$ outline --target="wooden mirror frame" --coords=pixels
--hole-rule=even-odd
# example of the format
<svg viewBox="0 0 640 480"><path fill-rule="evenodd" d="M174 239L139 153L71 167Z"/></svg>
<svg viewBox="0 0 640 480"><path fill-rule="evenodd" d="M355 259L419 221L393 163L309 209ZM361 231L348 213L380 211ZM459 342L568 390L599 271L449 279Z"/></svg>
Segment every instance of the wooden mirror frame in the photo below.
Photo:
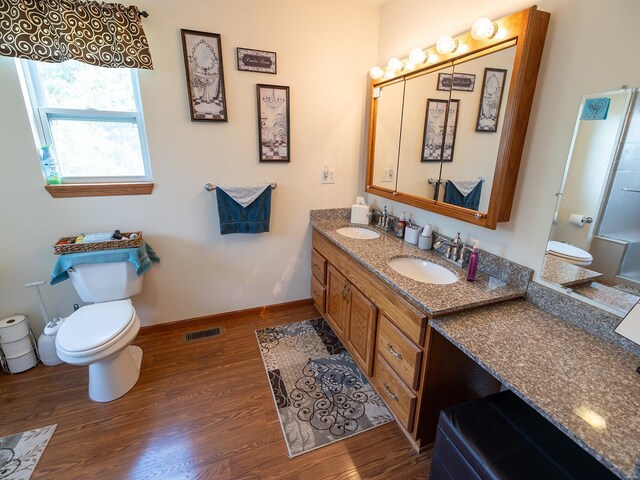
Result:
<svg viewBox="0 0 640 480"><path fill-rule="evenodd" d="M465 45L464 52L457 51L446 55L438 54L433 46L427 50L430 58L416 69L383 80L370 80L370 114L365 192L369 193L487 228L496 229L497 223L509 221L525 139L550 15L549 13L537 10L537 5L526 9L497 20L498 31L492 39L474 40L470 32L455 37L460 45ZM479 57L508 46L515 43L516 49L509 91L500 140L488 211L480 212L378 186L372 185L374 164L376 121L378 99L374 97L375 89L381 87L427 73L432 70L441 68L446 64L455 64L473 57ZM429 59L437 59L433 64Z"/></svg>

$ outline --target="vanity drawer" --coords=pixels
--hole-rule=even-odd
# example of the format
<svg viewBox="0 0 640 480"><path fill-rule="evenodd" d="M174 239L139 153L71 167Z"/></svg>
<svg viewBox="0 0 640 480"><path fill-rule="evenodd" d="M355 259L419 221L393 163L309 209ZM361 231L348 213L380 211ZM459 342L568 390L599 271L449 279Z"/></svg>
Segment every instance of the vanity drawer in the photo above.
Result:
<svg viewBox="0 0 640 480"><path fill-rule="evenodd" d="M326 270L327 260L319 253L314 249L312 251L312 272L321 285L326 285Z"/></svg>
<svg viewBox="0 0 640 480"><path fill-rule="evenodd" d="M402 381L379 353L375 363L373 380L378 389L378 393L384 397L386 403L392 410L403 427L410 432L413 425L415 407L417 398L415 393L405 385Z"/></svg>
<svg viewBox="0 0 640 480"><path fill-rule="evenodd" d="M320 284L320 283L316 278L312 276L311 281L311 295L314 303L317 308L321 313L325 313L326 290L324 286Z"/></svg>
<svg viewBox="0 0 640 480"><path fill-rule="evenodd" d="M387 362L405 383L415 389L418 387L422 354L422 350L418 347L405 336L385 315L381 315L379 323L377 346L377 351Z"/></svg>

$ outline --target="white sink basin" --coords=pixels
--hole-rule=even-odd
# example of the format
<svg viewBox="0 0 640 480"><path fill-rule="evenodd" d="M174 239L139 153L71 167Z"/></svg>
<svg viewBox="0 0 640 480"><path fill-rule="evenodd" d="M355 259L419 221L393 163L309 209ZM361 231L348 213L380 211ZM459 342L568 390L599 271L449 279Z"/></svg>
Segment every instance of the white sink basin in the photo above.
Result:
<svg viewBox="0 0 640 480"><path fill-rule="evenodd" d="M358 227L344 227L336 230L339 234L350 238L363 240L379 238L380 234L366 228Z"/></svg>
<svg viewBox="0 0 640 480"><path fill-rule="evenodd" d="M392 259L388 262L389 266L402 275L417 281L433 284L450 284L456 282L458 279L457 275L446 268L425 260L414 258L402 257L398 257Z"/></svg>

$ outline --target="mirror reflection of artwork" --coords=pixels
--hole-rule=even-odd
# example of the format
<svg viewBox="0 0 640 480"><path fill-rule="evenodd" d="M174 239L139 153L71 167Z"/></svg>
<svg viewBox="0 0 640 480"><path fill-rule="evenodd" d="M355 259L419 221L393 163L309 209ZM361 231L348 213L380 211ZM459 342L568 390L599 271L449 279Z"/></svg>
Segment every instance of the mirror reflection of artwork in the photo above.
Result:
<svg viewBox="0 0 640 480"><path fill-rule="evenodd" d="M427 99L427 104L423 137L422 162L439 161L452 161L453 157L455 142L459 105L459 100L455 100ZM447 113L447 104L449 108ZM445 130L445 122L447 126Z"/></svg>
<svg viewBox="0 0 640 480"><path fill-rule="evenodd" d="M290 162L290 141L289 87L272 85L257 85L258 116L259 124L259 154L261 162Z"/></svg>
<svg viewBox="0 0 640 480"><path fill-rule="evenodd" d="M182 36L191 114L192 120L223 121L228 121L227 114L224 84L223 65L221 51L221 42L219 34L194 31L182 29Z"/></svg>
<svg viewBox="0 0 640 480"><path fill-rule="evenodd" d="M502 98L507 71L506 69L485 68L482 91L482 95L480 101L476 131L481 132L497 132L499 114Z"/></svg>
<svg viewBox="0 0 640 480"><path fill-rule="evenodd" d="M561 193L558 199L540 275L542 280L562 287L623 314L627 313L640 299L640 158L636 147L640 139L640 103L637 99L637 89L632 88L586 95L582 98ZM591 112L585 117L585 109L604 98L609 99L607 117L594 122Z"/></svg>

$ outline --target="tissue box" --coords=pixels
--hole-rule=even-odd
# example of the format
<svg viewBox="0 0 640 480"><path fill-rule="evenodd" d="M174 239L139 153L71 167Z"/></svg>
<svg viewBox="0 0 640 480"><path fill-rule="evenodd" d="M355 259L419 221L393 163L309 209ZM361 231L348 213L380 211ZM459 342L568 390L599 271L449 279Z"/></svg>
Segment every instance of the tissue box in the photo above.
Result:
<svg viewBox="0 0 640 480"><path fill-rule="evenodd" d="M352 205L351 218L351 223L367 225L369 224L369 217L370 207L366 205L360 205L354 204L356 205Z"/></svg>

